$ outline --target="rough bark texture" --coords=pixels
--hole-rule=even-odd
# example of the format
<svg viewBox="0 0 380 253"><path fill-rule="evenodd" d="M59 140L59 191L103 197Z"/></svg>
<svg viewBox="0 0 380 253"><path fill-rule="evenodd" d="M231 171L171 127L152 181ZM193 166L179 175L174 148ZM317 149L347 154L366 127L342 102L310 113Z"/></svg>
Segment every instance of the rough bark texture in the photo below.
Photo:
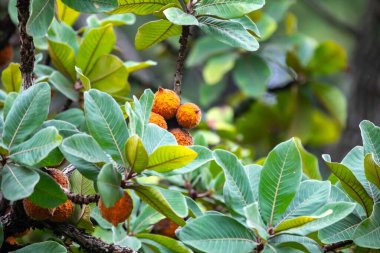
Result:
<svg viewBox="0 0 380 253"><path fill-rule="evenodd" d="M380 0L369 0L367 9L362 19L359 31L360 35L357 40L357 46L352 60L353 76L353 82L351 92L348 99L349 108L348 109L348 116L347 127L338 146L333 153L338 158L342 158L351 149L357 145L362 145L361 137L358 125L362 120L366 119L371 121L380 126Z"/></svg>
<svg viewBox="0 0 380 253"><path fill-rule="evenodd" d="M23 79L22 86L25 91L27 89L33 85L33 71L35 58L34 53L34 45L33 38L27 34L26 29L26 25L28 21L30 14L29 12L30 0L17 0L18 17L19 21L20 43L20 52L21 60L20 67L22 74Z"/></svg>
<svg viewBox="0 0 380 253"><path fill-rule="evenodd" d="M183 76L184 69L184 65L188 40L188 39L190 35L190 26L183 26L182 34L179 41L180 43L180 47L178 56L177 60L175 77L174 84L174 90L179 96L181 93L181 87Z"/></svg>

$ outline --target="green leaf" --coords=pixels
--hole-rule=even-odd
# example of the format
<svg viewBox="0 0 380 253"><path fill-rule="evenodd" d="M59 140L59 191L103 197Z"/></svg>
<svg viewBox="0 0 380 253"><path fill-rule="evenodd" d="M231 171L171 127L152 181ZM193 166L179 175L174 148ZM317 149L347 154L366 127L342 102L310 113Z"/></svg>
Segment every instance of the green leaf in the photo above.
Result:
<svg viewBox="0 0 380 253"><path fill-rule="evenodd" d="M330 162L330 158L328 155L324 155L323 157L326 163L334 175L338 177L344 189L350 197L351 197L356 201L362 206L363 206L365 210L368 218L368 216L372 213L374 201L373 200L366 191L362 184L361 184L350 170L343 164L335 163Z"/></svg>
<svg viewBox="0 0 380 253"><path fill-rule="evenodd" d="M236 66L233 72L233 76L236 83L240 89L243 93L250 97L257 98L261 98L266 92L269 79L271 75L271 71L266 61L260 57L255 55L251 55L246 57L241 58L237 61Z"/></svg>
<svg viewBox="0 0 380 253"><path fill-rule="evenodd" d="M288 246L289 251L284 251L284 248L280 247L281 248L277 248L277 252L280 253L290 252L289 253L301 252L322 253L323 251L321 247L317 242L307 237L302 236L288 235L280 235L270 239L268 242L269 246L274 244L280 246ZM299 249L301 250L296 250Z"/></svg>
<svg viewBox="0 0 380 253"><path fill-rule="evenodd" d="M373 158L373 154L367 154L365 157L364 163L365 175L368 180L369 181L375 185L380 189L380 166L375 162Z"/></svg>
<svg viewBox="0 0 380 253"><path fill-rule="evenodd" d="M149 157L149 162L146 168L147 169L162 173L168 172L185 166L193 161L197 156L196 152L186 147L182 146L161 146L155 150Z"/></svg>
<svg viewBox="0 0 380 253"><path fill-rule="evenodd" d="M75 66L75 70L79 77L79 78L83 85L84 90L88 91L89 90L91 89L91 83L88 77L84 75L82 71L79 67Z"/></svg>
<svg viewBox="0 0 380 253"><path fill-rule="evenodd" d="M19 94L15 92L12 92L7 95L4 103L3 114L4 121L5 121L10 111L13 106L14 102ZM4 122L3 123L4 125Z"/></svg>
<svg viewBox="0 0 380 253"><path fill-rule="evenodd" d="M38 132L32 137L27 141L16 146L14 146L10 149L10 153L9 158L14 161L24 165L33 166L37 164L49 155L49 153L61 144L62 138L59 134L57 129L53 127L49 127L43 129Z"/></svg>
<svg viewBox="0 0 380 253"><path fill-rule="evenodd" d="M229 217L219 214L202 215L194 220L189 220L184 228L178 231L178 236L181 241L190 247L194 248L202 252L212 253L229 252L236 252L236 248L241 253L248 253L253 251L257 244L253 231L245 227L237 221Z"/></svg>
<svg viewBox="0 0 380 253"><path fill-rule="evenodd" d="M85 36L83 40L80 45L78 53L76 59L76 66L80 68L83 72L86 76L91 70L95 64L95 63L102 55L109 54L113 48L115 44L116 40L115 34L112 25L106 25L106 26L98 28L91 29Z"/></svg>
<svg viewBox="0 0 380 253"><path fill-rule="evenodd" d="M354 236L354 241L357 245L362 247L376 249L380 249L380 239L379 235L380 227L380 203L376 203L374 207L374 210L371 216L360 223L360 224L355 231Z"/></svg>
<svg viewBox="0 0 380 253"><path fill-rule="evenodd" d="M249 181L253 196L255 201L259 200L258 199L259 191L259 179L261 174L262 168L262 166L256 164L252 164L244 167L245 169L245 171L248 176Z"/></svg>
<svg viewBox="0 0 380 253"><path fill-rule="evenodd" d="M203 77L207 84L212 85L218 84L229 71L235 66L235 62L236 60L239 56L234 52L229 54L224 54L213 56L208 60L206 65L203 69Z"/></svg>
<svg viewBox="0 0 380 253"><path fill-rule="evenodd" d="M299 187L302 174L300 156L294 139L282 143L275 147L269 154L264 164L259 183L259 202L260 208L264 222L269 226L275 224L280 220L282 215L294 197Z"/></svg>
<svg viewBox="0 0 380 253"><path fill-rule="evenodd" d="M121 178L122 180L121 174L116 170L118 169L114 168L112 164L105 164L101 170L98 176L97 181L97 187L100 194L103 202L107 208L112 207L115 203L116 201L120 200L123 195L123 191L120 186L121 184Z"/></svg>
<svg viewBox="0 0 380 253"><path fill-rule="evenodd" d="M10 149L13 145L18 144L27 139L35 130L39 128L48 115L49 110L51 93L49 85L46 83L39 83L22 92L16 99L5 121L4 126L3 139Z"/></svg>
<svg viewBox="0 0 380 253"><path fill-rule="evenodd" d="M41 37L45 36L52 21L54 16L54 10L55 0L32 0L31 5L31 11L30 16L27 23L26 28L28 34L34 37Z"/></svg>
<svg viewBox="0 0 380 253"><path fill-rule="evenodd" d="M313 215L318 216L324 216L320 218L306 224L304 226L287 230L285 233L299 235L307 235L313 232L318 231L331 225L343 219L353 212L355 208L356 204L355 203L341 202L336 202L334 203L328 203L319 209L314 212Z"/></svg>
<svg viewBox="0 0 380 253"><path fill-rule="evenodd" d="M305 175L309 178L311 179L322 180L322 177L320 173L318 163L318 159L312 154L305 150L299 138L295 138L295 141L299 152L301 157L302 166L302 170Z"/></svg>
<svg viewBox="0 0 380 253"><path fill-rule="evenodd" d="M82 133L81 134L77 134L63 140L60 148L62 152L70 163L74 165L83 175L92 180L96 180L101 166L106 163L110 160L99 145L92 136Z"/></svg>
<svg viewBox="0 0 380 253"><path fill-rule="evenodd" d="M201 0L195 7L196 15L216 16L225 19L229 19L241 17L254 11L262 8L265 3L265 0Z"/></svg>
<svg viewBox="0 0 380 253"><path fill-rule="evenodd" d="M123 62L117 57L112 55L103 55L96 61L93 67L86 76L90 80L92 88L100 90L109 93L116 93L122 90L126 87L128 83L127 84L128 73L125 67Z"/></svg>
<svg viewBox="0 0 380 253"><path fill-rule="evenodd" d="M240 23L241 25L253 35L260 38L260 32L257 26L250 17L246 15L247 16L239 17L241 18L232 19L232 21Z"/></svg>
<svg viewBox="0 0 380 253"><path fill-rule="evenodd" d="M54 19L52 24L48 32L48 39L52 40L52 41L64 43L69 46L74 50L75 54L78 52L78 36L76 31L70 26L62 22L60 22L55 19Z"/></svg>
<svg viewBox="0 0 380 253"><path fill-rule="evenodd" d="M113 98L106 93L101 92L97 90L91 90L84 93L84 103L87 126L92 135L99 144L107 153L111 155L114 160L126 168L127 167L127 163L125 155L125 144L129 135L126 123L122 112L119 106Z"/></svg>
<svg viewBox="0 0 380 253"><path fill-rule="evenodd" d="M117 8L111 12L114 13L128 13L130 12L139 15L144 15L151 14L156 11L158 11L163 7L169 4L174 3L178 3L178 1L176 0L120 0L118 1L119 3L118 8Z"/></svg>
<svg viewBox="0 0 380 253"><path fill-rule="evenodd" d="M48 120L43 123L42 128L45 128L51 126L56 128L61 136L64 138L66 138L79 133L79 130L72 124L68 122L60 120Z"/></svg>
<svg viewBox="0 0 380 253"><path fill-rule="evenodd" d="M137 50L143 50L148 48L170 37L180 35L182 31L182 27L178 25L173 24L166 20L159 20L157 21L152 21L145 24L141 26L138 30L135 40L135 46Z"/></svg>
<svg viewBox="0 0 380 253"><path fill-rule="evenodd" d="M234 211L242 215L243 215L243 208L254 202L254 198L250 186L247 174L246 174L243 166L234 154L223 150L214 150L214 157L217 164L223 169L226 179L226 181L223 189L223 193L226 205Z"/></svg>
<svg viewBox="0 0 380 253"><path fill-rule="evenodd" d="M66 202L67 198L66 194L63 191L60 185L51 177L47 174L39 170L37 172L39 173L40 179L35 188L32 195L30 195L28 199L32 201L35 204L41 207L46 208L54 208Z"/></svg>
<svg viewBox="0 0 380 253"><path fill-rule="evenodd" d="M357 227L361 221L361 219L356 216L357 215L351 214L345 218L337 222L330 226L323 229L318 232L318 237L323 243L327 244L341 242L339 241L351 240L353 239L353 235Z"/></svg>
<svg viewBox="0 0 380 253"><path fill-rule="evenodd" d="M142 141L137 135L132 135L134 136L129 137L125 145L126 157L130 166L132 170L138 173L140 173L145 169L147 168L148 162L149 157L147 152Z"/></svg>
<svg viewBox="0 0 380 253"><path fill-rule="evenodd" d="M181 26L190 25L199 25L199 23L195 16L186 13L182 10L178 8L172 7L163 11L163 12L168 20L172 23L178 25L183 25Z"/></svg>
<svg viewBox="0 0 380 253"><path fill-rule="evenodd" d="M65 247L57 242L53 241L46 241L44 242L34 243L24 247L18 250L14 251L16 253L29 253L33 252L46 253L53 253L51 252L58 253L67 253L67 251Z"/></svg>
<svg viewBox="0 0 380 253"><path fill-rule="evenodd" d="M333 73L339 71L343 70L346 66L347 62L347 55L345 49L337 43L333 41L327 41L320 44L315 51L314 54L307 67L311 73L325 75Z"/></svg>
<svg viewBox="0 0 380 253"><path fill-rule="evenodd" d="M74 24L78 17L79 17L80 13L74 10L63 3L62 0L58 0L57 2L56 0L57 10L57 15L59 20L65 23L70 26Z"/></svg>
<svg viewBox="0 0 380 253"><path fill-rule="evenodd" d="M59 72L58 71L54 71L51 76L50 75L49 81L56 89L68 98L73 101L78 101L79 99L79 93L74 89L74 85L72 81L69 80L63 75Z"/></svg>
<svg viewBox="0 0 380 253"><path fill-rule="evenodd" d="M10 63L9 66L2 71L1 78L2 84L8 93L13 92L18 92L21 90L22 78L21 72L20 69L20 65L17 63Z"/></svg>
<svg viewBox="0 0 380 253"><path fill-rule="evenodd" d="M274 229L275 233L278 233L282 231L290 229L299 227L311 222L317 219L317 217L309 216L300 216L298 217L293 218L286 220L285 220L278 224Z"/></svg>
<svg viewBox="0 0 380 253"><path fill-rule="evenodd" d="M80 12L91 13L98 13L103 12L110 11L118 7L118 0L106 0L108 1L100 0L87 0L83 1L71 0L63 0L61 1L70 7Z"/></svg>
<svg viewBox="0 0 380 253"><path fill-rule="evenodd" d="M174 239L160 235L144 233L140 233L142 234L137 234L136 237L140 239L148 239L157 243L160 244L174 253L190 253L191 251L185 247L182 243Z"/></svg>
<svg viewBox="0 0 380 253"><path fill-rule="evenodd" d="M374 125L372 122L365 120L360 123L361 135L362 135L364 150L364 154L373 153L373 157L375 162L380 165L380 128Z"/></svg>
<svg viewBox="0 0 380 253"><path fill-rule="evenodd" d="M148 68L152 66L156 66L157 64L157 62L149 60L147 61L142 62L128 61L124 63L124 64L128 72L128 73L132 73L143 69Z"/></svg>
<svg viewBox="0 0 380 253"><path fill-rule="evenodd" d="M216 39L225 43L233 47L242 48L248 51L256 51L259 47L257 40L239 23L231 21L226 20L222 20L210 17L199 17L200 26L201 30L207 34L211 35Z"/></svg>
<svg viewBox="0 0 380 253"><path fill-rule="evenodd" d="M257 235L259 235L262 239L267 240L269 237L269 235L265 228L264 222L262 221L260 212L258 202L255 202L245 207L244 208L244 212L246 220L246 222L248 226L256 231Z"/></svg>
<svg viewBox="0 0 380 253"><path fill-rule="evenodd" d="M169 132L165 130L154 124L148 124L146 128L142 139L145 147L149 154L153 153L158 147L166 145L177 145L177 142L174 136Z"/></svg>
<svg viewBox="0 0 380 253"><path fill-rule="evenodd" d="M48 48L49 56L50 56L55 67L59 70L65 75L71 79L71 81L75 81L76 79L75 64L75 56L73 48L72 48L68 45L64 43L55 41L48 39Z"/></svg>
<svg viewBox="0 0 380 253"><path fill-rule="evenodd" d="M300 187L292 201L282 216L280 223L285 220L312 214L316 210L326 204L330 194L331 186L330 182L326 181L306 180L301 182Z"/></svg>
<svg viewBox="0 0 380 253"><path fill-rule="evenodd" d="M19 200L27 197L31 195L35 186L38 182L40 177L36 172L30 169L16 165L12 164L6 164L2 170L1 177L2 175L1 189L2 193L7 200L14 201Z"/></svg>
<svg viewBox="0 0 380 253"><path fill-rule="evenodd" d="M164 197L161 191L156 188L149 186L139 185L132 188L135 192L141 199L141 200L145 202L151 206L159 212L177 224L181 226L185 225L185 222L182 217L181 217L174 211L172 207L169 203ZM172 199L177 203L180 198L181 194L182 193L177 192L173 192L179 194L178 196L176 195L177 199Z"/></svg>
<svg viewBox="0 0 380 253"><path fill-rule="evenodd" d="M125 13L127 14L118 14L110 15L100 21L99 26L104 26L110 24L114 25L112 26L117 26L130 25L134 24L136 20L136 16L130 13Z"/></svg>
<svg viewBox="0 0 380 253"><path fill-rule="evenodd" d="M154 208L149 205L143 205L145 206L141 208L141 210L139 214L136 218L131 225L131 231L135 234L142 232L152 225L158 222L165 217L161 214L162 213L157 212Z"/></svg>

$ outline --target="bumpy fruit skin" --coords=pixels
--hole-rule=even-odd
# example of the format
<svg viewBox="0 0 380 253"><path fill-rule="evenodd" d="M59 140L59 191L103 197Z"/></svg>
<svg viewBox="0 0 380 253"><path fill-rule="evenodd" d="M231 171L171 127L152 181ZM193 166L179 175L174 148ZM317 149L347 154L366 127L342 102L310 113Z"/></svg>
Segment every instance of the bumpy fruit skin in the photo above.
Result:
<svg viewBox="0 0 380 253"><path fill-rule="evenodd" d="M155 124L162 128L166 130L168 129L167 123L165 119L165 118L160 115L156 113L153 112L150 114L149 123L151 123Z"/></svg>
<svg viewBox="0 0 380 253"><path fill-rule="evenodd" d="M165 218L166 219L163 219L154 225L152 231L153 233L162 235L173 238L176 238L175 232L176 230L179 226L175 223L169 219Z"/></svg>
<svg viewBox="0 0 380 253"><path fill-rule="evenodd" d="M133 207L133 203L132 199L129 194L125 192L121 199L115 202L114 206L107 208L104 204L101 199L99 200L98 205L102 217L115 226L116 226L120 223L128 219L128 218L131 214Z"/></svg>
<svg viewBox="0 0 380 253"><path fill-rule="evenodd" d="M193 145L193 139L189 132L186 130L178 128L174 128L169 131L170 132L173 134L176 139L178 144L184 146L189 146Z"/></svg>
<svg viewBox="0 0 380 253"><path fill-rule="evenodd" d="M190 129L195 127L198 126L201 120L202 116L201 110L196 104L192 103L185 103L178 108L176 115L177 121L179 125L185 128Z"/></svg>
<svg viewBox="0 0 380 253"><path fill-rule="evenodd" d="M23 204L26 214L31 218L38 221L46 220L48 219L54 222L63 222L67 220L72 214L73 210L73 205L71 201L72 200L68 200L63 204L55 208L43 208L38 206L34 204L28 199L24 199ZM61 171L50 167L47 171L50 176L60 185L65 189L69 189L69 181L67 176Z"/></svg>
<svg viewBox="0 0 380 253"><path fill-rule="evenodd" d="M174 117L180 105L180 98L174 91L167 89L159 88L157 92L156 92L154 96L154 100L153 104L152 111L162 116L166 119L170 119Z"/></svg>
<svg viewBox="0 0 380 253"><path fill-rule="evenodd" d="M53 215L50 217L49 218L50 221L57 222L64 222L69 219L73 212L73 205L71 201L72 200L67 200L65 203L57 207L54 211Z"/></svg>
<svg viewBox="0 0 380 253"><path fill-rule="evenodd" d="M0 50L0 66L4 66L10 62L12 60L13 56L13 50L11 46L10 45L6 45L3 49Z"/></svg>

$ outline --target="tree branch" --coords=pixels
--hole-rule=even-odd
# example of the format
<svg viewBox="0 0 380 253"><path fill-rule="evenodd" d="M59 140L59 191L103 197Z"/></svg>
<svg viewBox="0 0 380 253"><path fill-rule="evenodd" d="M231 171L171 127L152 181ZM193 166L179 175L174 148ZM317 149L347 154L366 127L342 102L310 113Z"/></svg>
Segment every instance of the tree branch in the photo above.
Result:
<svg viewBox="0 0 380 253"><path fill-rule="evenodd" d="M330 12L322 5L314 0L304 0L304 3L312 10L318 15L329 23L334 26L338 29L350 35L353 35L354 37L358 37L359 33L357 29L341 20L336 17Z"/></svg>
<svg viewBox="0 0 380 253"><path fill-rule="evenodd" d="M326 245L323 247L323 251L327 253L328 252L333 252L337 249L347 246L352 244L354 242L351 240L345 240L347 241L343 241Z"/></svg>
<svg viewBox="0 0 380 253"><path fill-rule="evenodd" d="M188 41L188 39L190 35L190 26L183 26L182 30L182 34L179 41L180 43L180 47L177 60L175 77L174 78L174 90L179 96L181 93L181 86L183 77L184 67L185 58Z"/></svg>
<svg viewBox="0 0 380 253"><path fill-rule="evenodd" d="M100 196L99 194L85 195L77 194L70 192L66 191L68 192L65 192L68 199L70 199L73 203L78 204L85 204L87 205L91 203L97 203L100 198Z"/></svg>
<svg viewBox="0 0 380 253"><path fill-rule="evenodd" d="M20 67L22 74L22 80L23 78L22 86L25 91L27 89L33 85L33 71L35 58L34 53L34 45L33 38L27 34L26 30L26 26L29 18L30 13L29 12L30 0L17 0L18 17L19 21L20 40L20 44L21 48L20 47L21 62Z"/></svg>

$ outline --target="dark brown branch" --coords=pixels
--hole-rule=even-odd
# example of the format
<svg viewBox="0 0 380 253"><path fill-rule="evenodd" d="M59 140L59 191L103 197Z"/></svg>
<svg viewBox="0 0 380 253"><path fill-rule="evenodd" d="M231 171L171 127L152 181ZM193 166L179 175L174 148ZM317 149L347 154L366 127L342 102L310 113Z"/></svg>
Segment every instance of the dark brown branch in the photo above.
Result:
<svg viewBox="0 0 380 253"><path fill-rule="evenodd" d="M334 14L329 11L322 5L318 2L314 0L304 0L304 3L312 10L318 15L325 20L330 24L334 26L338 29L350 35L352 35L356 37L360 35L357 29L341 20L337 18Z"/></svg>
<svg viewBox="0 0 380 253"><path fill-rule="evenodd" d="M184 67L186 52L188 41L190 34L190 26L183 26L182 30L182 34L179 41L180 45L180 47L177 60L175 77L174 78L174 90L179 96L181 93L181 86L183 77Z"/></svg>
<svg viewBox="0 0 380 253"><path fill-rule="evenodd" d="M85 204L87 205L91 203L97 203L100 198L100 196L99 194L85 195L76 194L71 192L66 192L66 195L73 203L78 204Z"/></svg>
<svg viewBox="0 0 380 253"><path fill-rule="evenodd" d="M22 74L22 80L23 78L22 86L25 91L27 89L33 85L33 71L35 58L34 51L34 45L33 38L27 34L26 27L29 17L30 13L29 12L30 0L17 0L18 17L19 21L20 41L20 50L21 62L20 67Z"/></svg>
<svg viewBox="0 0 380 253"><path fill-rule="evenodd" d="M324 252L333 252L338 249L352 244L354 242L351 240L345 240L347 241L343 241L326 245L323 247Z"/></svg>

